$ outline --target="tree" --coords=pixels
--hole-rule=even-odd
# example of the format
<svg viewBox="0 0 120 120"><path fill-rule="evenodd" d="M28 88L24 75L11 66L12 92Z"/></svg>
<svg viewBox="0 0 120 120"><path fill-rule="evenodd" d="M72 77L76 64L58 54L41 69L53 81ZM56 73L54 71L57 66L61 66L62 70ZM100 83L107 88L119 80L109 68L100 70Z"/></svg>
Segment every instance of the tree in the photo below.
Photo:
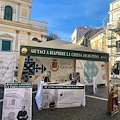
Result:
<svg viewBox="0 0 120 120"><path fill-rule="evenodd" d="M50 32L48 36L47 34L47 41L56 40L56 39L60 39L57 34L57 33Z"/></svg>

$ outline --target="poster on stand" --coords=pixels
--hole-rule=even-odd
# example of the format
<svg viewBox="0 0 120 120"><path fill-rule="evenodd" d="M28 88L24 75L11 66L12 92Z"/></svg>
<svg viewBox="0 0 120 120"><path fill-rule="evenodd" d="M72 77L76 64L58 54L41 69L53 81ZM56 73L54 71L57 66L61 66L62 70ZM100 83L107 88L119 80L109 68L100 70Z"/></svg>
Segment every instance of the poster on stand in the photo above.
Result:
<svg viewBox="0 0 120 120"><path fill-rule="evenodd" d="M19 119L24 120L31 120L32 118L32 84L30 83L6 83L4 91L4 98L3 105L2 120L21 120Z"/></svg>
<svg viewBox="0 0 120 120"><path fill-rule="evenodd" d="M112 106L111 111L111 116L112 116L119 112L118 107L118 85L115 85L111 87L111 105L112 103L111 108Z"/></svg>

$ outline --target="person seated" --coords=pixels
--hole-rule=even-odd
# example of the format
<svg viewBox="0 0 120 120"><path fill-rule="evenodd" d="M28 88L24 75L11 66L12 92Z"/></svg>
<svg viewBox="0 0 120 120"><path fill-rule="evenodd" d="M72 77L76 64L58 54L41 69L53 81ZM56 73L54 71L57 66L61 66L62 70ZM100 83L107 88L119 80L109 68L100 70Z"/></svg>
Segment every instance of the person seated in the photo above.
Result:
<svg viewBox="0 0 120 120"><path fill-rule="evenodd" d="M44 79L44 82L50 82L48 74L48 72Z"/></svg>

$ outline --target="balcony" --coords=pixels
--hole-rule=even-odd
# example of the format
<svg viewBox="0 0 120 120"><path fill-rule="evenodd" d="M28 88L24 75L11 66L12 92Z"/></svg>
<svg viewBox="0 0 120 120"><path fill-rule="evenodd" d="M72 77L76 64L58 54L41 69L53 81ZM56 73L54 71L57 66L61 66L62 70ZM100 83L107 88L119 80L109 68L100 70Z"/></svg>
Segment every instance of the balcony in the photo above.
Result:
<svg viewBox="0 0 120 120"><path fill-rule="evenodd" d="M31 20L30 23L31 24L33 28L35 28L47 31L47 22L44 21L42 22Z"/></svg>
<svg viewBox="0 0 120 120"><path fill-rule="evenodd" d="M107 25L107 29L115 32L119 32L120 30L120 21L112 21L114 22L109 22Z"/></svg>
<svg viewBox="0 0 120 120"><path fill-rule="evenodd" d="M109 48L112 48L117 46L113 44L112 44L106 46Z"/></svg>

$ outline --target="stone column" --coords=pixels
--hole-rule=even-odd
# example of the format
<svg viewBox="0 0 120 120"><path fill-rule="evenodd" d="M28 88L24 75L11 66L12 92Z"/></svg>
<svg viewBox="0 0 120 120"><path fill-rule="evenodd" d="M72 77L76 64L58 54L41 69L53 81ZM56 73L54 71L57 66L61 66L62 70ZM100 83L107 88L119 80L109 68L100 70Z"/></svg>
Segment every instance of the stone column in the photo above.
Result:
<svg viewBox="0 0 120 120"><path fill-rule="evenodd" d="M16 30L16 36L15 47L15 51L18 51L18 44L19 34L19 30Z"/></svg>
<svg viewBox="0 0 120 120"><path fill-rule="evenodd" d="M44 37L44 41L42 42L46 42L47 40L46 41L47 37L46 34Z"/></svg>
<svg viewBox="0 0 120 120"><path fill-rule="evenodd" d="M17 21L19 21L20 13L20 5L22 4L18 3L18 12L17 17Z"/></svg>
<svg viewBox="0 0 120 120"><path fill-rule="evenodd" d="M41 36L41 41L43 42L44 41L43 36L42 34Z"/></svg>
<svg viewBox="0 0 120 120"><path fill-rule="evenodd" d="M27 32L28 36L27 43L28 46L30 42L30 37L31 33L29 32Z"/></svg>

